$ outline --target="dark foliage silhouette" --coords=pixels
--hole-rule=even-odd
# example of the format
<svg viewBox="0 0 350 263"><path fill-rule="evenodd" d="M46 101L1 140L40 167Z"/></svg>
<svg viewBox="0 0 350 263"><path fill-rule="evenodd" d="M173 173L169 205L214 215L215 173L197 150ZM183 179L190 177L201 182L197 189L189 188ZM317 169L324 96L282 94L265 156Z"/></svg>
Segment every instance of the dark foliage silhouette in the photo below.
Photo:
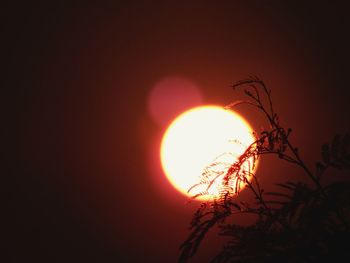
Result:
<svg viewBox="0 0 350 263"><path fill-rule="evenodd" d="M241 81L233 85L234 90L242 88L248 99L230 104L226 108L231 108L241 104L247 104L256 108L264 114L270 127L255 135L256 139L246 150L235 163L232 163L225 173L217 174L211 174L206 169L199 184L205 184L209 189L214 181L221 175L224 180L221 194L211 202L203 203L194 214L190 227L191 232L185 242L180 246L181 252L178 262L188 262L196 253L207 232L214 227L218 227L220 235L228 238L220 253L213 258L211 262L325 262L341 259L341 262L350 262L350 244L349 240L350 210L350 182L346 170L342 178L332 180L332 169L338 169L345 170L350 168L350 134L335 136L331 142L322 146L321 153L322 159L316 163L314 169L309 168L301 157L298 149L291 142L289 136L292 131L281 126L277 115L274 110L271 98L271 93L262 80L254 77ZM256 161L267 154L275 155L279 159L300 167L308 180L279 182L277 184L279 190L274 192L264 191L253 171ZM238 201L237 196L240 184L236 182L243 182L254 197L255 201L251 202ZM255 219L251 225L242 225L235 223L238 216L243 214L252 214ZM232 181L237 183L232 187Z"/></svg>

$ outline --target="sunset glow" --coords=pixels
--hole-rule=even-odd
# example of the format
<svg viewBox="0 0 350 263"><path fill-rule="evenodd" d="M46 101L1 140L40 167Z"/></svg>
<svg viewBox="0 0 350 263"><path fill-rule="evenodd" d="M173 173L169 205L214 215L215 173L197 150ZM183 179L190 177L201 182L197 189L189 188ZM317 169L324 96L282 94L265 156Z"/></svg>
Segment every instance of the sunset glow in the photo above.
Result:
<svg viewBox="0 0 350 263"><path fill-rule="evenodd" d="M183 113L179 116L170 124L163 137L160 152L162 166L165 174L169 181L178 191L187 196L192 196L206 189L205 185L196 187L188 193L189 189L200 181L201 176L207 166L215 162L223 163L214 169L221 169L221 172L226 172L228 168L227 164L233 164L238 158L254 140L251 127L242 117L233 111L229 111L217 106L202 106L191 109ZM218 195L222 180L222 175L208 190L209 194L201 196L197 199L203 200L207 200L214 196Z"/></svg>

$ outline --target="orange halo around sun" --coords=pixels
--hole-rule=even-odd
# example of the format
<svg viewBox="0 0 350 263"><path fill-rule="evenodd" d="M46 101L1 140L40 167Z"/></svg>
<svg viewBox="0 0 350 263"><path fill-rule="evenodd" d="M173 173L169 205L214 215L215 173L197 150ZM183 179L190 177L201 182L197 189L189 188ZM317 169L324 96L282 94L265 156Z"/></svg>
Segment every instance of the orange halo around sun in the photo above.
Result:
<svg viewBox="0 0 350 263"><path fill-rule="evenodd" d="M215 162L228 164L232 164L243 154L247 147L255 141L252 129L246 120L235 112L226 110L221 107L209 105L210 106L202 106L191 109L178 116L168 127L162 139L160 153L162 167L168 180L178 191L187 196L193 196L206 189L205 185L194 187L189 193L188 190L199 182L206 167ZM204 195L200 195L197 199L202 201L209 200L218 195L222 184L222 175L208 190L208 194ZM222 169L222 172L226 172L228 168L226 164L222 166L218 166L214 169ZM241 183L239 189L243 189L245 184Z"/></svg>

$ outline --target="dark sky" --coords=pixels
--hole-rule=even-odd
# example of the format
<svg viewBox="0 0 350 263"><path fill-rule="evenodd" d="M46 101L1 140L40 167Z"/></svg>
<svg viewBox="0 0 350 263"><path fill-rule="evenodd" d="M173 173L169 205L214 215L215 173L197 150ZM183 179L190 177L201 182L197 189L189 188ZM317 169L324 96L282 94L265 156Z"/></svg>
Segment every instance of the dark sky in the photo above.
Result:
<svg viewBox="0 0 350 263"><path fill-rule="evenodd" d="M345 3L285 3L281 1L155 1L125 1L111 5L78 5L64 6L60 3L42 6L14 4L4 8L3 59L6 69L2 87L5 92L3 137L6 153L4 174L5 208L5 252L6 262L176 262L179 246L188 233L187 228L194 210L198 204L185 205L186 198L174 191L165 180L159 168L157 147L165 127L157 125L150 116L148 110L148 97L155 84L162 79L175 76L187 79L196 84L202 92L204 103L227 104L235 99L235 95L229 87L230 83L255 74L263 79L272 90L273 100L283 122L294 129L294 140L310 163L317 159L320 146L335 134L350 131L349 116L349 31L350 21ZM258 116L251 110L244 109L247 118L257 130L262 125ZM268 171L272 178L277 178L273 163L261 162L261 173ZM209 241L198 260L205 261L215 250Z"/></svg>

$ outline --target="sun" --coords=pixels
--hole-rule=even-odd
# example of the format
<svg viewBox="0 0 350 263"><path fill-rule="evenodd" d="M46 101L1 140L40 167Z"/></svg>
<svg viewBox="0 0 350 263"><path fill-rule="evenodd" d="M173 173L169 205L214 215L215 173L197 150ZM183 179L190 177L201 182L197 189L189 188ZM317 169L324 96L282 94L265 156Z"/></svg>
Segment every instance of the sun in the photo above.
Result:
<svg viewBox="0 0 350 263"><path fill-rule="evenodd" d="M181 193L187 196L193 196L207 189L206 195L201 195L196 199L203 200L210 200L219 194L223 176L229 167L229 165L234 163L255 140L252 129L246 120L237 113L233 111L226 110L219 106L207 105L193 108L181 114L170 124L165 133L161 142L160 155L162 167L165 174L170 183ZM197 185L200 181L204 172L213 172L217 175L221 175L209 189L203 185ZM212 163L217 165L209 167ZM191 187L193 187L190 192L188 192ZM243 183L240 188L244 187Z"/></svg>

